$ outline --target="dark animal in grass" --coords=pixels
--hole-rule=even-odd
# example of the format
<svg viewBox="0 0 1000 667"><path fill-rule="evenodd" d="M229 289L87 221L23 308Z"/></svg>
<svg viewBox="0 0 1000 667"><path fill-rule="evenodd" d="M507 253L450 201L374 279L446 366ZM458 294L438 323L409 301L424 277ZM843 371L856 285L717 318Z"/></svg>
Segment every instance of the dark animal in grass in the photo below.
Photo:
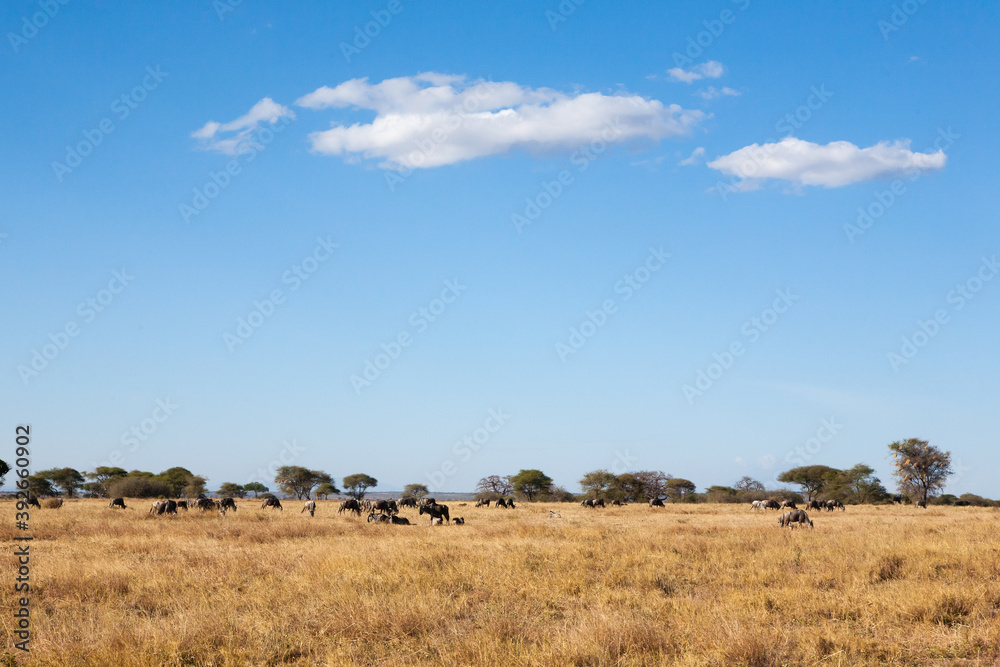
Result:
<svg viewBox="0 0 1000 667"><path fill-rule="evenodd" d="M209 509L216 509L215 503L210 499L204 497L200 497L194 502L194 506L198 508L203 512Z"/></svg>
<svg viewBox="0 0 1000 667"><path fill-rule="evenodd" d="M846 511L845 507L840 500L832 499L828 499L824 504L825 509L828 511L832 511L835 509L839 509L842 511Z"/></svg>
<svg viewBox="0 0 1000 667"><path fill-rule="evenodd" d="M465 521L463 517L455 517L457 518L453 519L452 523L457 525L461 525L465 524Z"/></svg>
<svg viewBox="0 0 1000 667"><path fill-rule="evenodd" d="M119 497L112 499L109 505L109 508L115 508L128 509L124 501L124 498Z"/></svg>
<svg viewBox="0 0 1000 667"><path fill-rule="evenodd" d="M177 506L176 501L170 500L163 500L152 503L149 514L161 515L164 514L175 515Z"/></svg>
<svg viewBox="0 0 1000 667"><path fill-rule="evenodd" d="M359 516L360 516L362 512L360 503L355 499L349 499L342 501L338 509L338 514L342 513L345 511L352 512Z"/></svg>
<svg viewBox="0 0 1000 667"><path fill-rule="evenodd" d="M177 501L177 508L179 509L183 509L187 512L189 510L188 503L185 499L184 501Z"/></svg>
<svg viewBox="0 0 1000 667"><path fill-rule="evenodd" d="M926 509L927 505L926 501L922 500L920 500L915 503L916 508L917 507L918 507Z"/></svg>
<svg viewBox="0 0 1000 667"><path fill-rule="evenodd" d="M315 515L316 504L314 500L308 500L304 505L300 513L308 511L311 517Z"/></svg>
<svg viewBox="0 0 1000 667"><path fill-rule="evenodd" d="M35 507L41 510L41 505L36 497L28 496L27 500L29 507Z"/></svg>
<svg viewBox="0 0 1000 667"><path fill-rule="evenodd" d="M276 508L280 510L284 510L280 502L277 497L267 497L263 502L261 506L261 510L267 507Z"/></svg>
<svg viewBox="0 0 1000 667"><path fill-rule="evenodd" d="M398 501L398 505L400 508L404 507L417 508L417 501L413 498L403 498Z"/></svg>
<svg viewBox="0 0 1000 667"><path fill-rule="evenodd" d="M615 499L610 502L610 505L615 506L623 506L623 504L621 500Z"/></svg>
<svg viewBox="0 0 1000 667"><path fill-rule="evenodd" d="M500 498L495 501L495 507L498 508L502 508L506 509L507 507L507 502L504 498Z"/></svg>
<svg viewBox="0 0 1000 667"><path fill-rule="evenodd" d="M778 510L782 507L776 500L772 499L768 499L764 501L764 509L773 509Z"/></svg>
<svg viewBox="0 0 1000 667"><path fill-rule="evenodd" d="M419 508L419 515L429 514L432 520L432 525L435 518L442 519L447 522L450 522L448 506L444 505L435 504L433 505L426 505Z"/></svg>
<svg viewBox="0 0 1000 667"><path fill-rule="evenodd" d="M788 527L792 530L796 524L803 526L808 526L811 530L813 527L813 523L804 510L793 510L782 515L779 519L779 525L782 527Z"/></svg>
<svg viewBox="0 0 1000 667"><path fill-rule="evenodd" d="M475 506L476 508L483 507L489 507L491 501L488 499L479 499L476 504Z"/></svg>
<svg viewBox="0 0 1000 667"><path fill-rule="evenodd" d="M231 497L220 499L219 504L220 510L229 510L236 511L237 507L233 498Z"/></svg>
<svg viewBox="0 0 1000 667"><path fill-rule="evenodd" d="M371 510L377 512L387 515L390 515L398 513L398 508L395 501L388 500L378 500L372 506Z"/></svg>
<svg viewBox="0 0 1000 667"><path fill-rule="evenodd" d="M786 509L797 510L796 502L788 500L783 500L780 504L779 509Z"/></svg>
<svg viewBox="0 0 1000 667"><path fill-rule="evenodd" d="M653 498L649 500L649 507L664 507L664 504L661 498Z"/></svg>
<svg viewBox="0 0 1000 667"><path fill-rule="evenodd" d="M385 523L391 523L391 516L384 514L376 514L373 512L368 515L368 522Z"/></svg>
<svg viewBox="0 0 1000 667"><path fill-rule="evenodd" d="M807 505L807 509L814 510L818 510L825 509L826 505L814 499L809 501Z"/></svg>
<svg viewBox="0 0 1000 667"><path fill-rule="evenodd" d="M411 525L409 521L406 517L396 516L398 515L394 515L390 517L391 523L397 525Z"/></svg>

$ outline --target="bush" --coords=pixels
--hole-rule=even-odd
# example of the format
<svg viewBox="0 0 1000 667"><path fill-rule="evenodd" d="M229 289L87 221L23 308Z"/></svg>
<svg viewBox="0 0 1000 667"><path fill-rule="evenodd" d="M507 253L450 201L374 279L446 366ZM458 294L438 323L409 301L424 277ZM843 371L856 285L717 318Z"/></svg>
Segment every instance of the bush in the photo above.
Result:
<svg viewBox="0 0 1000 667"><path fill-rule="evenodd" d="M147 498L167 497L171 493L168 485L161 481L145 477L126 476L111 483L108 490L110 497Z"/></svg>

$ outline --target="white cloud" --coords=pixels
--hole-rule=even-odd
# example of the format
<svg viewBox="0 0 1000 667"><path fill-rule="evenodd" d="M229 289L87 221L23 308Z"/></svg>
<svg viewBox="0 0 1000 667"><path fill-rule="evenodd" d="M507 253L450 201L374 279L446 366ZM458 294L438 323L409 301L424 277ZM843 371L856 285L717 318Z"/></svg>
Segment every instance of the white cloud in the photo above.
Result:
<svg viewBox="0 0 1000 667"><path fill-rule="evenodd" d="M724 68L722 64L717 61L708 61L708 62L696 65L689 70L685 70L679 67L672 68L666 72L673 80L688 83L705 78L719 78L724 73Z"/></svg>
<svg viewBox="0 0 1000 667"><path fill-rule="evenodd" d="M248 136L259 128L262 123L266 122L272 124L285 117L296 118L292 110L274 102L271 98L265 97L258 102L244 115L227 123L222 123L210 121L201 128L192 133L192 137L199 139L203 147L210 150L215 150L228 154L236 154L240 151Z"/></svg>
<svg viewBox="0 0 1000 667"><path fill-rule="evenodd" d="M677 163L681 166L689 166L694 165L702 161L706 152L705 147L696 147L689 157Z"/></svg>
<svg viewBox="0 0 1000 667"><path fill-rule="evenodd" d="M723 87L720 89L711 86L706 89L699 89L695 94L707 100L714 99L723 96L740 96L741 93L729 87Z"/></svg>
<svg viewBox="0 0 1000 667"><path fill-rule="evenodd" d="M864 149L846 141L832 142L824 146L788 136L779 142L761 145L753 144L706 163L711 168L744 180L736 189L747 190L756 189L766 179L788 180L799 185L811 185L832 188L860 182L896 176L906 173L931 171L943 169L947 159L943 150L932 153L916 153L909 150L910 140L884 141Z"/></svg>
<svg viewBox="0 0 1000 667"><path fill-rule="evenodd" d="M465 77L425 72L417 76L394 78L373 85L366 79L351 79L332 88L324 86L296 100L296 105L312 109L352 107L376 112L373 121L346 126L334 121L330 129L309 134L314 152L344 156L345 160L375 159L380 167L390 169L436 167L517 149L532 152L570 150L593 141L624 143L658 140L688 133L707 114L635 95L590 93L567 94L548 88L531 88L511 82L466 81Z"/></svg>

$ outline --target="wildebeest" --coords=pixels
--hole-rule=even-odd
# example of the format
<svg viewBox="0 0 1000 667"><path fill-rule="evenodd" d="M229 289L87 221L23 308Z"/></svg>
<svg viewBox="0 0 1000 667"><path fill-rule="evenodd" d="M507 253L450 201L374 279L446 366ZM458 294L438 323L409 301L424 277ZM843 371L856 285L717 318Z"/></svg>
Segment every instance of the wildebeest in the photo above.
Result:
<svg viewBox="0 0 1000 667"><path fill-rule="evenodd" d="M793 510L782 515L779 519L779 525L782 527L788 527L793 530L795 524L797 523L804 526L808 526L811 530L813 527L813 523L804 510Z"/></svg>
<svg viewBox="0 0 1000 667"><path fill-rule="evenodd" d="M269 497L265 498L261 506L261 509L268 507L276 508L280 510L284 510L280 502L277 497Z"/></svg>
<svg viewBox="0 0 1000 667"><path fill-rule="evenodd" d="M207 510L216 508L215 503L211 499L204 497L200 497L194 501L194 506L199 508L203 512Z"/></svg>
<svg viewBox="0 0 1000 667"><path fill-rule="evenodd" d="M397 525L411 525L409 521L406 517L402 517L397 515L390 516L390 523Z"/></svg>
<svg viewBox="0 0 1000 667"><path fill-rule="evenodd" d="M610 505L615 506L623 506L623 504L621 500L615 499L611 501L610 500Z"/></svg>
<svg viewBox="0 0 1000 667"><path fill-rule="evenodd" d="M603 499L590 499L582 501L581 505L593 509L599 507L604 508L605 504Z"/></svg>
<svg viewBox="0 0 1000 667"><path fill-rule="evenodd" d="M429 497L425 497L420 500L419 505L423 506L436 504L435 498Z"/></svg>
<svg viewBox="0 0 1000 667"><path fill-rule="evenodd" d="M109 508L120 508L125 509L127 508L125 504L124 498L118 497L120 498L115 498L111 500L109 504Z"/></svg>
<svg viewBox="0 0 1000 667"><path fill-rule="evenodd" d="M170 515L175 515L177 506L176 501L170 500L160 500L152 504L149 513L157 515L167 514Z"/></svg>
<svg viewBox="0 0 1000 667"><path fill-rule="evenodd" d="M825 500L824 507L827 511L832 511L835 509L839 509L842 511L846 511L846 508L840 500L833 499Z"/></svg>
<svg viewBox="0 0 1000 667"><path fill-rule="evenodd" d="M768 499L763 501L763 505L764 509L773 509L777 510L781 508L781 506L776 500L772 499Z"/></svg>
<svg viewBox="0 0 1000 667"><path fill-rule="evenodd" d="M28 506L31 507L35 507L41 510L41 506L37 498L38 497L30 496L27 498Z"/></svg>
<svg viewBox="0 0 1000 667"><path fill-rule="evenodd" d="M434 519L441 519L450 522L448 506L444 505L434 504L432 505L426 505L419 508L419 515L428 514L430 515L432 523L433 525Z"/></svg>
<svg viewBox="0 0 1000 667"><path fill-rule="evenodd" d="M826 508L826 502L822 503L815 499L811 499L807 505L807 509L814 510L820 510Z"/></svg>
<svg viewBox="0 0 1000 667"><path fill-rule="evenodd" d="M780 504L779 509L786 509L797 510L796 502L789 500L782 500Z"/></svg>
<svg viewBox="0 0 1000 667"><path fill-rule="evenodd" d="M338 514L342 513L345 511L352 512L359 516L360 516L362 512L360 504L357 500L352 498L342 501L338 509Z"/></svg>
<svg viewBox="0 0 1000 667"><path fill-rule="evenodd" d="M185 499L181 501L177 501L177 508L179 509L183 509L187 512L189 510L188 503Z"/></svg>
<svg viewBox="0 0 1000 667"><path fill-rule="evenodd" d="M664 503L659 497L649 499L649 507L664 507Z"/></svg>
<svg viewBox="0 0 1000 667"><path fill-rule="evenodd" d="M891 496L891 498L894 503L901 504L903 503L904 498L902 494L896 494Z"/></svg>
<svg viewBox="0 0 1000 667"><path fill-rule="evenodd" d="M63 504L63 498L47 498L44 502L44 507L50 509L56 509L60 508Z"/></svg>
<svg viewBox="0 0 1000 667"><path fill-rule="evenodd" d="M411 497L401 498L397 503L400 508L404 507L417 508L417 501Z"/></svg>
<svg viewBox="0 0 1000 667"><path fill-rule="evenodd" d="M457 518L453 519L452 523L458 525L462 525L466 522L465 521L463 517L455 517Z"/></svg>
<svg viewBox="0 0 1000 667"><path fill-rule="evenodd" d="M918 507L926 509L927 505L926 501L924 500L920 500L915 503L916 508L917 507Z"/></svg>
<svg viewBox="0 0 1000 667"><path fill-rule="evenodd" d="M762 500L753 500L751 503L751 509L756 511L757 510L763 510L764 508Z"/></svg>
<svg viewBox="0 0 1000 667"><path fill-rule="evenodd" d="M507 499L507 508L510 509L515 509L516 507L513 498L509 498L511 499Z"/></svg>
<svg viewBox="0 0 1000 667"><path fill-rule="evenodd" d="M375 514L374 512L370 512L367 519L369 523L373 522L380 523L391 523L391 519L390 515L382 514Z"/></svg>
<svg viewBox="0 0 1000 667"><path fill-rule="evenodd" d="M314 516L316 507L316 504L314 500L308 500L304 505L300 513L307 511L309 512L310 516Z"/></svg>
<svg viewBox="0 0 1000 667"><path fill-rule="evenodd" d="M398 508L395 501L391 500L377 500L369 510L377 512L387 515L390 515L398 513Z"/></svg>
<svg viewBox="0 0 1000 667"><path fill-rule="evenodd" d="M223 511L231 509L231 510L236 511L237 507L233 498L231 497L227 497L219 500L219 510Z"/></svg>
<svg viewBox="0 0 1000 667"><path fill-rule="evenodd" d="M498 498L495 502L495 507L498 508L502 508L506 509L507 507L507 501L503 498Z"/></svg>
<svg viewBox="0 0 1000 667"><path fill-rule="evenodd" d="M475 506L476 508L483 507L489 507L491 501L488 499L482 498L477 501L477 502Z"/></svg>

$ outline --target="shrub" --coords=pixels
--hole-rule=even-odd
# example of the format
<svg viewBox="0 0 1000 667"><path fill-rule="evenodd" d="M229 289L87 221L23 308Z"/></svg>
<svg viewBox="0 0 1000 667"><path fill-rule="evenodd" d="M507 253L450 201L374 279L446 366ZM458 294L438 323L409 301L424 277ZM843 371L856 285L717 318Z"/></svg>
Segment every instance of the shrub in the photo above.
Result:
<svg viewBox="0 0 1000 667"><path fill-rule="evenodd" d="M145 477L137 477L127 476L110 483L109 492L110 497L147 498L167 497L170 493L169 485L161 481Z"/></svg>

